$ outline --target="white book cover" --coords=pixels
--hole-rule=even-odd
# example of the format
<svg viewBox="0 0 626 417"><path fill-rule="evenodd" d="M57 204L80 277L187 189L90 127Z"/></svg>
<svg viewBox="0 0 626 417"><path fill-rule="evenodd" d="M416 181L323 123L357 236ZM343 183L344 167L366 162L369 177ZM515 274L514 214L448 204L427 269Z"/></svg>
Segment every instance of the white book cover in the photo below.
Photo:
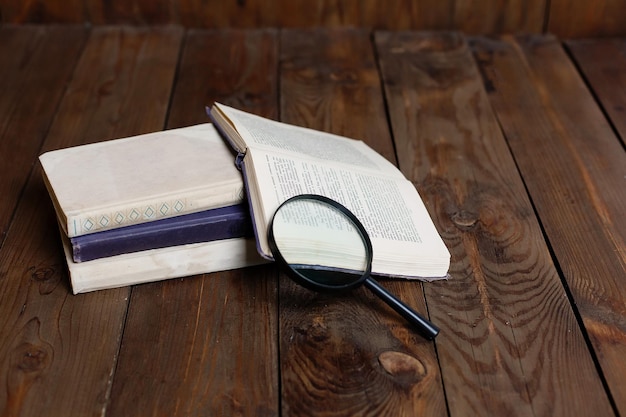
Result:
<svg viewBox="0 0 626 417"><path fill-rule="evenodd" d="M40 156L45 181L64 233L71 237L194 212L241 203L244 197L243 182L240 171L235 167L233 152L220 136L211 123L198 125L49 151Z"/></svg>
<svg viewBox="0 0 626 417"><path fill-rule="evenodd" d="M74 294L138 284L213 272L230 270L239 268L267 263L257 252L254 239L244 238L237 238L162 248L126 254L84 262L77 263L73 261L69 240L62 232L62 239L72 290Z"/></svg>

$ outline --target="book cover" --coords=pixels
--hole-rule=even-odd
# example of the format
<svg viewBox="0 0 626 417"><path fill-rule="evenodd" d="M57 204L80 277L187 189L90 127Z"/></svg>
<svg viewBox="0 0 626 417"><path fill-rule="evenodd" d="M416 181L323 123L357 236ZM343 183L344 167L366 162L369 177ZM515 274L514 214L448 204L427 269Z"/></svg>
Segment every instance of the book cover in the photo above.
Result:
<svg viewBox="0 0 626 417"><path fill-rule="evenodd" d="M129 253L180 245L220 240L224 239L253 236L251 221L247 205L243 204L228 206L154 221L78 236L71 238L72 252L74 262L83 262Z"/></svg>
<svg viewBox="0 0 626 417"><path fill-rule="evenodd" d="M256 251L254 239L250 238L236 238L176 246L131 253L79 263L73 262L71 243L62 230L61 235L72 290L74 294L138 284L213 272L229 270L267 263Z"/></svg>
<svg viewBox="0 0 626 417"><path fill-rule="evenodd" d="M64 232L71 237L217 208L241 203L244 197L242 175L234 165L232 151L210 123L78 146L46 152L40 156L45 182Z"/></svg>

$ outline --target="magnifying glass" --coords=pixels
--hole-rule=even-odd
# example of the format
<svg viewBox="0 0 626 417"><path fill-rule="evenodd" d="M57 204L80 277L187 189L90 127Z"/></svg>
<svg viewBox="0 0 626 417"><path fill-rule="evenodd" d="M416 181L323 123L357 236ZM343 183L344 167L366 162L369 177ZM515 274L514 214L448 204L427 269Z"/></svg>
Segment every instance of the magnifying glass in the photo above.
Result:
<svg viewBox="0 0 626 417"><path fill-rule="evenodd" d="M281 204L274 214L269 225L268 234L269 245L276 261L281 264L293 280L307 288L319 292L336 293L351 290L363 284L412 324L421 335L430 341L440 332L437 327L390 293L370 276L373 256L372 244L368 234L363 225L351 211L341 204L324 196L313 194L295 195Z"/></svg>

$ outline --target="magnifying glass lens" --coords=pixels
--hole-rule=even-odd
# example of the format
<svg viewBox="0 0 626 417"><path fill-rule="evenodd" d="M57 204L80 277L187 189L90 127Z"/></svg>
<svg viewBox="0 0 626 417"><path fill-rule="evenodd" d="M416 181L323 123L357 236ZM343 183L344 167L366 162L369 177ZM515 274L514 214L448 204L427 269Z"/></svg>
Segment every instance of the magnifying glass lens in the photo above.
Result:
<svg viewBox="0 0 626 417"><path fill-rule="evenodd" d="M346 214L331 203L321 199L305 198L297 198L286 201L275 213L271 227L272 239L284 262L302 278L307 281L308 286L318 290L326 289L331 290L348 289L360 283L371 265L371 249L369 252L363 234Z"/></svg>

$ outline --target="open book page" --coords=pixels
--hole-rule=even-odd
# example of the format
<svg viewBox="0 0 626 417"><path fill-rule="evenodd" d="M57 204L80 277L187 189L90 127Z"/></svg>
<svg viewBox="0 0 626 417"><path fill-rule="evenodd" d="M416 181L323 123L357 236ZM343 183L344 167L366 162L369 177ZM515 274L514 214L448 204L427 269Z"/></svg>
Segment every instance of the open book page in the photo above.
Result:
<svg viewBox="0 0 626 417"><path fill-rule="evenodd" d="M449 254L413 184L404 178L378 176L366 171L348 169L343 165L334 164L309 158L296 158L291 154L252 148L246 158L245 168L251 199L259 249L262 255L271 257L267 236L267 225L281 202L294 195L306 193L321 194L340 202L352 211L363 223L372 241L374 257L372 271L377 274L410 277L442 277L446 275L449 264Z"/></svg>
<svg viewBox="0 0 626 417"><path fill-rule="evenodd" d="M324 270L330 268L343 271L355 272L361 275L367 268L368 254L365 243L360 232L350 219L346 218L338 209L325 202L312 199L302 199L291 201L279 209L273 218L272 227L274 241L282 256L285 261L299 270Z"/></svg>
<svg viewBox="0 0 626 417"><path fill-rule="evenodd" d="M221 123L227 137L234 136L238 138L231 140L236 148L246 148L265 149L269 152L274 151L289 154L294 158L303 157L345 165L345 169L350 169L372 171L379 175L391 176L398 178L404 178L403 174L390 162L363 142L336 135L315 130L287 124L271 120L219 104L215 104L216 114L222 114Z"/></svg>

